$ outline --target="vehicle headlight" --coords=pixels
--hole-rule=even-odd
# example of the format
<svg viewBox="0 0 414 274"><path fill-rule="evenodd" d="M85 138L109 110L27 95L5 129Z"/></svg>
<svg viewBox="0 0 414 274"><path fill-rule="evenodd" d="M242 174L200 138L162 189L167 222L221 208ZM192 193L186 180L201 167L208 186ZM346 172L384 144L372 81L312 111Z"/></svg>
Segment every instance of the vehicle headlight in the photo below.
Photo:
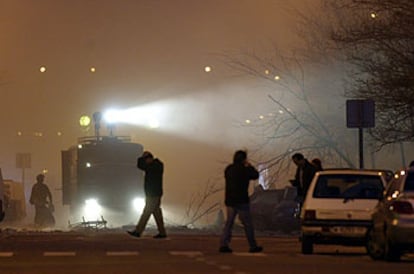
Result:
<svg viewBox="0 0 414 274"><path fill-rule="evenodd" d="M133 207L133 209L137 212L142 212L143 209L145 205L145 199L140 197L138 197L134 199L132 203Z"/></svg>
<svg viewBox="0 0 414 274"><path fill-rule="evenodd" d="M84 210L84 218L87 220L96 220L100 218L102 212L102 208L99 204L97 199L95 199L91 198L93 199L88 199L85 201Z"/></svg>

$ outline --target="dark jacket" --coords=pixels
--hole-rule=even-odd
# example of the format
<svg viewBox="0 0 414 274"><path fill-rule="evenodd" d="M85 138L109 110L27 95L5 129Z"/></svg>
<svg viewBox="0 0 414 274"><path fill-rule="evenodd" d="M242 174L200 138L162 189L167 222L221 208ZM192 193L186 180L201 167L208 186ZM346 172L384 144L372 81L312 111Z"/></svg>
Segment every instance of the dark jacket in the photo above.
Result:
<svg viewBox="0 0 414 274"><path fill-rule="evenodd" d="M153 197L161 197L163 194L163 189L162 185L163 177L163 163L159 159L155 159L149 164L146 163L145 158L139 157L137 161L137 167L145 172L144 189L146 196Z"/></svg>
<svg viewBox="0 0 414 274"><path fill-rule="evenodd" d="M315 166L311 164L308 160L305 159L305 163L303 167L298 167L296 171L294 186L297 187L297 195L300 197L305 198L309 187L314 176L316 172L317 171ZM302 178L300 178L301 170L302 168Z"/></svg>
<svg viewBox="0 0 414 274"><path fill-rule="evenodd" d="M228 166L225 170L225 206L232 206L249 203L249 199L248 190L250 180L254 180L259 178L259 172L252 166L246 166L240 163L233 163Z"/></svg>
<svg viewBox="0 0 414 274"><path fill-rule="evenodd" d="M52 202L52 196L48 186L43 183L37 183L33 185L31 195L29 200L31 204L35 205L36 206L46 206L47 204Z"/></svg>

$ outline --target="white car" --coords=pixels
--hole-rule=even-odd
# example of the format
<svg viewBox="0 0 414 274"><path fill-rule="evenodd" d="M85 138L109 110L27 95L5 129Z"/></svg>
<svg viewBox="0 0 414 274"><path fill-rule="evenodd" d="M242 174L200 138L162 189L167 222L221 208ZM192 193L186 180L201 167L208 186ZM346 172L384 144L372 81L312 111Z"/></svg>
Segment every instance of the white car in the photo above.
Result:
<svg viewBox="0 0 414 274"><path fill-rule="evenodd" d="M302 254L313 254L313 244L336 244L341 245L364 246L366 242L367 233L372 224L371 215L380 198L382 197L384 188L386 184L384 173L380 171L359 170L349 169L332 169L318 172L314 175L301 211L301 230Z"/></svg>

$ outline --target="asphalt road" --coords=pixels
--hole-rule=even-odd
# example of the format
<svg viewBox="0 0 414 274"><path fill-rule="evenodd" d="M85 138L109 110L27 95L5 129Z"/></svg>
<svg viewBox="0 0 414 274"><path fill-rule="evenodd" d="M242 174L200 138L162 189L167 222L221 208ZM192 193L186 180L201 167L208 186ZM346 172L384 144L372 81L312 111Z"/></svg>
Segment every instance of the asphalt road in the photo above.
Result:
<svg viewBox="0 0 414 274"><path fill-rule="evenodd" d="M36 273L41 274L56 273L60 274L71 273L115 273L119 274L134 273L228 273L237 274L260 273L315 273L319 274L328 273L414 273L414 255L405 256L401 262L393 263L373 261L366 254L364 248L356 247L324 246L316 246L314 255L301 255L300 250L300 244L296 237L280 237L258 236L258 241L264 248L264 253L252 254L247 252L248 247L244 236L238 234L233 238L232 247L234 251L232 254L219 254L218 249L218 235L203 235L182 233L172 234L166 239L153 239L150 234L138 239L133 238L121 231L114 232L100 231L83 233L76 232L37 232L1 233L0 240L0 274L15 274Z"/></svg>

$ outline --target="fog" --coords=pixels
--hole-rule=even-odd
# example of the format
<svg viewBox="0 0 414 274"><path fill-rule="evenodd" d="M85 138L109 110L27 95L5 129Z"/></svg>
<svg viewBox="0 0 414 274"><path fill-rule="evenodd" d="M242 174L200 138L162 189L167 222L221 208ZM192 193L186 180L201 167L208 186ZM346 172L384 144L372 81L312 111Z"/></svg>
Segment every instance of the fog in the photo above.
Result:
<svg viewBox="0 0 414 274"><path fill-rule="evenodd" d="M129 109L151 107L160 108L159 127L151 128L144 124L118 123L114 134L131 136L133 141L141 144L165 163L163 204L166 211L172 213L165 218L184 222L184 211L190 198L210 180L224 185L222 177L224 168L231 160L235 150L240 148L252 151L252 162L259 163L267 153L254 153L261 141L254 127L243 126L245 119L255 119L261 115L274 111L274 105L267 97L268 89L255 79L244 77L224 64L216 55L241 49L259 49L270 40L287 49L296 46L297 38L295 34L297 20L292 9L317 6L318 1L249 0L203 1L181 0L138 1L134 0L119 1L111 0L100 1L26 0L0 0L0 84L2 133L0 137L0 165L4 178L22 182L24 176L27 196L37 173L47 170L46 182L52 190L55 199L57 220L63 228L68 220L67 209L61 206L61 166L60 152L76 144L78 137L94 135L93 127L86 131L78 125L81 115L112 109ZM23 172L16 167L16 153L31 153L31 167ZM31 224L34 210L27 203L27 217L22 223ZM340 90L332 93L332 100L339 98ZM222 202L222 193L214 199ZM279 187L285 186L288 182L279 182ZM104 126L101 134L109 134ZM205 71L206 66L212 67L210 72ZM42 65L47 69L40 73ZM342 108L344 101L337 103Z"/></svg>

